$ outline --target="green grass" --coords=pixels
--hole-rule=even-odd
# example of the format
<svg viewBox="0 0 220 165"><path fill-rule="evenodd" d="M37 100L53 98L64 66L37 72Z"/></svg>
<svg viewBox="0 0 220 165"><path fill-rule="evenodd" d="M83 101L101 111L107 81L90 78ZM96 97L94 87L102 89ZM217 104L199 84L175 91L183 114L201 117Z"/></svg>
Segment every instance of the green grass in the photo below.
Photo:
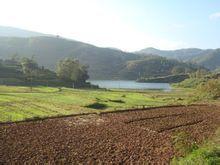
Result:
<svg viewBox="0 0 220 165"><path fill-rule="evenodd" d="M220 129L218 129L215 136L211 140L204 144L200 147L199 148L194 150L183 158L175 158L171 163L171 164L176 165L215 165L220 164Z"/></svg>
<svg viewBox="0 0 220 165"><path fill-rule="evenodd" d="M148 91L137 91L115 90L110 90L106 91L102 90L80 90L67 88L63 88L60 92L58 88L44 87L34 87L31 92L30 87L0 86L0 122L16 121L20 121L29 119L34 118L41 118L45 117L66 115L83 113L87 113L105 111L110 111L121 110L130 108L134 108L138 106L143 106L143 105L147 107L160 106L172 104L180 104L187 103L188 98L193 94L192 90L175 90L171 92L155 91L150 90ZM100 109L96 107L90 106L96 104L105 106L105 108Z"/></svg>
<svg viewBox="0 0 220 165"><path fill-rule="evenodd" d="M204 83L209 79L203 78L190 78L186 79L183 81L182 82L173 84L174 87L185 88L195 88L202 83Z"/></svg>

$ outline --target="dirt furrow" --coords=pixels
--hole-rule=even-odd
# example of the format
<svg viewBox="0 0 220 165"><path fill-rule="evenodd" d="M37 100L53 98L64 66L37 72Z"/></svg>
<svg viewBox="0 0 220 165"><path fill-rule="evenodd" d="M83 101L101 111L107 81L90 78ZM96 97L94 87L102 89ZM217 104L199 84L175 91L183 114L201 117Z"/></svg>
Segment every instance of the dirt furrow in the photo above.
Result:
<svg viewBox="0 0 220 165"><path fill-rule="evenodd" d="M165 115L160 116L150 117L146 118L148 117L144 118L139 118L127 121L124 122L127 124L135 122L148 120L153 119L159 119L163 118L172 117L186 115L192 115L197 113L186 114L188 113L181 113L179 114Z"/></svg>
<svg viewBox="0 0 220 165"><path fill-rule="evenodd" d="M198 124L199 123L203 122L203 120L198 120L200 121L192 122L188 123L175 126L166 128L164 129L162 129L156 132L162 133L161 132L172 130L180 127L182 127L189 126Z"/></svg>
<svg viewBox="0 0 220 165"><path fill-rule="evenodd" d="M200 142L212 135L220 125L220 107L212 105L208 106L186 106L156 108L139 111L131 111L120 113L110 113L99 115L93 114L54 118L25 122L2 124L0 126L0 164L144 164L148 163L155 164L168 164L176 153L173 146L172 139L172 134L178 131L188 132L192 138Z"/></svg>

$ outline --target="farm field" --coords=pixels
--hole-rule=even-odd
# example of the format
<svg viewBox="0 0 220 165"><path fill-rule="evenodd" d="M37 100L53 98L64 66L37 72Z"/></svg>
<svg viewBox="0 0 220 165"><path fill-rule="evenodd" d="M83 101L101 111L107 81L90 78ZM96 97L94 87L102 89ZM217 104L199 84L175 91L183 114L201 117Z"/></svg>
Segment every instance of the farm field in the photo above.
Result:
<svg viewBox="0 0 220 165"><path fill-rule="evenodd" d="M108 113L86 115L71 117L64 117L58 118L24 122L0 125L0 163L29 164L40 164L44 163L53 164L75 164L82 163L87 164L108 163L141 163L166 164L170 162L173 157L178 154L174 146L172 136L179 132L183 132L190 133L190 139L198 144L202 143L206 139L212 135L219 126L220 122L220 107L215 105L195 105L193 106L179 106L155 108L151 108L144 110L128 111Z"/></svg>
<svg viewBox="0 0 220 165"><path fill-rule="evenodd" d="M137 91L115 90L81 90L66 88L62 88L61 92L59 88L43 87L34 87L32 91L27 87L0 86L0 122L10 122L28 120L35 118L43 118L57 116L70 115L74 114L95 113L103 112L108 111L113 111L136 108L160 106L168 105L173 104L183 104L187 103L189 98L193 95L193 90L185 89L178 89L168 92L148 90L149 91Z"/></svg>

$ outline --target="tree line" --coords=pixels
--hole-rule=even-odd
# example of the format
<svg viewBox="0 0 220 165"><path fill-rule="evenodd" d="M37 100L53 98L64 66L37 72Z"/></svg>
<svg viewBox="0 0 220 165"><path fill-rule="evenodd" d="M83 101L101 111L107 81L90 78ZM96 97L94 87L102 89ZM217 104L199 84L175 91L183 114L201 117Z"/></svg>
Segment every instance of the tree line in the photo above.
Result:
<svg viewBox="0 0 220 165"><path fill-rule="evenodd" d="M10 85L10 83L14 85L23 85L21 84L32 86L36 85L59 86L73 87L77 88L86 87L92 86L90 84L85 81L89 78L88 71L88 66L82 65L79 62L79 61L72 58L66 58L62 60L60 60L57 64L56 71L52 71L42 66L39 66L37 62L35 61L33 57L31 58L24 57L22 58L18 58L14 56L10 59L2 60L0 60L0 82L1 84Z"/></svg>

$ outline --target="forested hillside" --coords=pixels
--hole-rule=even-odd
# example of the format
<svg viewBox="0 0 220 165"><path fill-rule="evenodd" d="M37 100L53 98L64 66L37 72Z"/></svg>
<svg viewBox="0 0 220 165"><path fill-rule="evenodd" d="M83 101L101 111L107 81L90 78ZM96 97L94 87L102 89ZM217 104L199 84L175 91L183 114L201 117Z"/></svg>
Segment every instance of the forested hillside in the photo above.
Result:
<svg viewBox="0 0 220 165"><path fill-rule="evenodd" d="M55 72L40 66L34 60L30 58L22 57L24 58L13 58L4 60L0 60L0 85L19 85L30 86L32 91L32 87L41 85L46 86L57 86L62 87L60 86L79 88L92 88L96 87L85 81L90 77L88 75L87 66L81 65L78 60L76 60L72 58L66 58L58 62L58 64Z"/></svg>
<svg viewBox="0 0 220 165"><path fill-rule="evenodd" d="M111 79L117 77L118 71L122 69L124 63L125 63L129 60L134 60L139 58L137 54L122 52L123 51L107 48L100 48L95 46L80 42L61 38L57 37L43 37L21 38L16 38L0 37L0 58L6 59L10 57L15 54L19 57L30 57L34 56L34 58L39 64L44 66L47 68L54 70L58 61L66 57L73 57L79 60L81 63L89 66L89 74L91 78L96 79Z"/></svg>
<svg viewBox="0 0 220 165"><path fill-rule="evenodd" d="M147 54L151 54L158 55L164 57L176 59L182 61L191 61L193 58L202 56L214 51L215 50L209 49L205 50L196 48L178 49L179 50L161 50L153 48L147 48L136 52L138 54L146 55Z"/></svg>
<svg viewBox="0 0 220 165"><path fill-rule="evenodd" d="M175 72L186 73L197 68L197 67L192 64L188 64L175 60L157 56L150 56L149 54L145 56L138 54L123 52L124 51L108 48L102 48L98 47L88 44L72 40L56 37L43 36L41 37L22 38L10 37L0 37L0 59L7 59L13 57L11 56L24 57L33 57L39 65L52 70L55 70L57 63L61 60L67 57L72 57L76 59L81 63L89 67L88 71L89 73L90 79L130 79L135 80L141 77L149 77L166 76L172 74Z"/></svg>
<svg viewBox="0 0 220 165"><path fill-rule="evenodd" d="M193 58L191 61L203 66L209 69L214 70L220 68L220 49L217 49L209 53L202 56Z"/></svg>
<svg viewBox="0 0 220 165"><path fill-rule="evenodd" d="M185 74L193 72L197 70L202 68L198 66L193 64L180 62L176 60L168 59L164 57L156 56L148 56L141 59L127 62L125 66L120 72L120 76L126 78L133 79L144 78L148 78L164 76L180 74Z"/></svg>
<svg viewBox="0 0 220 165"><path fill-rule="evenodd" d="M33 84L40 85L49 85L53 86L57 84L63 85L64 83L59 83L56 74L56 73L53 72L43 67L39 67L37 63L36 62L32 60L27 58L19 59L20 60L13 58L12 59L0 60L0 84L9 85L35 85Z"/></svg>
<svg viewBox="0 0 220 165"><path fill-rule="evenodd" d="M161 50L153 48L146 48L135 53L145 56L151 54L162 56L167 58L176 59L180 61L196 63L197 64L205 67L209 69L214 70L220 67L220 49L201 49L193 48L174 50Z"/></svg>

